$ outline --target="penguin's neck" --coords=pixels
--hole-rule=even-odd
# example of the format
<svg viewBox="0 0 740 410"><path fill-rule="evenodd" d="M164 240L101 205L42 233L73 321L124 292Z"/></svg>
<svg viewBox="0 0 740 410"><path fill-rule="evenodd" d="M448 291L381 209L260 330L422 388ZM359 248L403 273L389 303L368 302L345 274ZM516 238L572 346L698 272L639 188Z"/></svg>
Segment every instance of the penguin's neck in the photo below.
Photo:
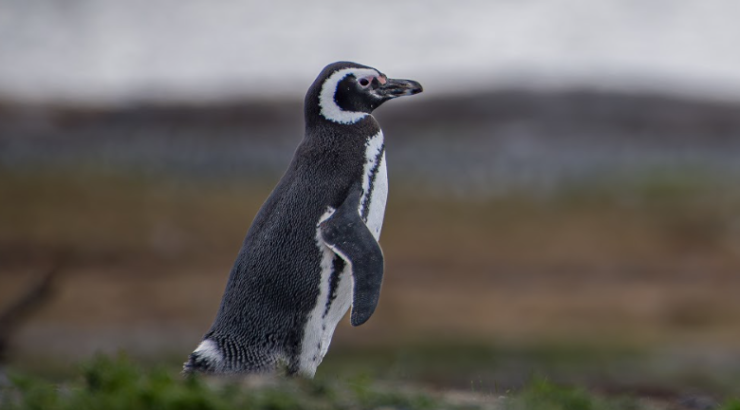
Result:
<svg viewBox="0 0 740 410"><path fill-rule="evenodd" d="M370 143L377 144L377 135L382 131L373 116L369 116L355 124L338 124L328 121L323 121L307 124L305 137L297 152L298 156L317 164L323 164L327 162L337 162L336 167L346 170L348 166L354 169L354 165L366 160L367 147Z"/></svg>
<svg viewBox="0 0 740 410"><path fill-rule="evenodd" d="M317 109L306 109L305 117L306 135L336 135L347 136L352 135L368 137L376 134L381 128L372 114L366 114L360 119L351 123L341 123L333 121L315 113Z"/></svg>

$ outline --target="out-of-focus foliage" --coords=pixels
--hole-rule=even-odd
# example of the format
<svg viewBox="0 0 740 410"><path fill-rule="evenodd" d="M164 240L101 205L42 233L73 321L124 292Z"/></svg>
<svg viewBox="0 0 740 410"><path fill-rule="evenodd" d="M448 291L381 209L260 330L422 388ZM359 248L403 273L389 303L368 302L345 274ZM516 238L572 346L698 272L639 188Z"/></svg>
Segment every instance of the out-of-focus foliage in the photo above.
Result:
<svg viewBox="0 0 740 410"><path fill-rule="evenodd" d="M648 402L632 397L595 395L582 389L556 385L543 379L535 379L519 391L494 392L482 394L473 390L441 393L400 385L391 385L366 376L332 380L320 378L315 380L268 378L250 379L189 377L174 374L171 368L145 369L122 356L115 358L100 356L81 366L76 376L59 383L54 383L30 376L12 376L10 384L0 389L0 405L6 410L91 410L95 409L120 410L212 410L245 409L264 410L333 409L488 409L535 410L630 410L670 408L670 403ZM740 402L730 399L721 410L738 410Z"/></svg>

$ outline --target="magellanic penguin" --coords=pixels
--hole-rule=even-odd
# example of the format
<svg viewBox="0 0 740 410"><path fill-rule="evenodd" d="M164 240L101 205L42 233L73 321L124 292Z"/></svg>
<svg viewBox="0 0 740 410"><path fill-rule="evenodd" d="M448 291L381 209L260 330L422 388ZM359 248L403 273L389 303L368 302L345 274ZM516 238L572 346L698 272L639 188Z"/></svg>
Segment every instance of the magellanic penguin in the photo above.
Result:
<svg viewBox="0 0 740 410"><path fill-rule="evenodd" d="M366 322L374 312L379 298L383 272L383 256L378 242L384 215L388 188L384 137L379 125L371 113L387 100L421 93L422 86L415 81L390 79L374 68L350 62L336 62L325 67L310 87L305 98L305 134L286 172L255 217L232 269L217 316L212 326L184 366L185 372L228 373L261 373L283 369L288 373L312 377L327 352L334 330L351 305L351 324L356 327Z"/></svg>

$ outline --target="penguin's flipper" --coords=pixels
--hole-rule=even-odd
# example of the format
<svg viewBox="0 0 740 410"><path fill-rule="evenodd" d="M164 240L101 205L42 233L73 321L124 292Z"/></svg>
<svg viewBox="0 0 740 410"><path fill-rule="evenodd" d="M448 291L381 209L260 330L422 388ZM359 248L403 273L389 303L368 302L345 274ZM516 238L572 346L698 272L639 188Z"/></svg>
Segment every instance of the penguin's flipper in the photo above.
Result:
<svg viewBox="0 0 740 410"><path fill-rule="evenodd" d="M351 325L356 326L361 325L367 321L374 312L378 302L381 288L384 264L382 251L378 243L360 216L358 209L362 191L361 187L355 186L350 191L348 196L340 207L327 219L319 224L322 239L328 247L343 259L350 266L353 279L353 296L351 318Z"/></svg>

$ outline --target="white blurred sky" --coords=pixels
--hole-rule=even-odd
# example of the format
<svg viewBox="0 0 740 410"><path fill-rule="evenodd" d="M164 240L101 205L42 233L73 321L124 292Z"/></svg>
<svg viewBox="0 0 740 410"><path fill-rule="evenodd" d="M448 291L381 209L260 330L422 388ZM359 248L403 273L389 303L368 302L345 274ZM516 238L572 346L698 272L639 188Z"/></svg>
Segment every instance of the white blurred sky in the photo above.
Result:
<svg viewBox="0 0 740 410"><path fill-rule="evenodd" d="M475 89L521 85L556 87L578 86L643 88L674 93L696 93L706 97L740 99L740 1L734 0L424 0L377 0L370 2L277 0L273 1L137 0L0 0L0 97L35 101L72 100L91 102L114 102L135 99L212 99L269 95L301 96L323 65L336 60L351 60L374 66L390 76L420 80L428 92L468 92Z"/></svg>

